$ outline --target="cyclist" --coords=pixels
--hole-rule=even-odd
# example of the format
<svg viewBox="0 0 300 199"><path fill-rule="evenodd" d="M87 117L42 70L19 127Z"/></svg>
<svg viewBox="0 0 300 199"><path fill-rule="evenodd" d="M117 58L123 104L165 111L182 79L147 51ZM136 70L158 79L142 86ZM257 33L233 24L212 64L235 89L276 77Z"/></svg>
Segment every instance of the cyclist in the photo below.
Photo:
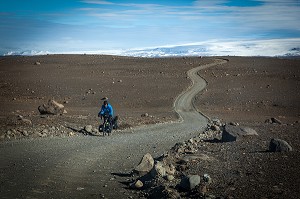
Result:
<svg viewBox="0 0 300 199"><path fill-rule="evenodd" d="M109 104L107 100L104 100L103 105L102 104L101 109L99 113L98 114L98 118L99 116L101 120L105 115L108 115L108 120L110 124L111 128L112 126L113 111L113 107Z"/></svg>

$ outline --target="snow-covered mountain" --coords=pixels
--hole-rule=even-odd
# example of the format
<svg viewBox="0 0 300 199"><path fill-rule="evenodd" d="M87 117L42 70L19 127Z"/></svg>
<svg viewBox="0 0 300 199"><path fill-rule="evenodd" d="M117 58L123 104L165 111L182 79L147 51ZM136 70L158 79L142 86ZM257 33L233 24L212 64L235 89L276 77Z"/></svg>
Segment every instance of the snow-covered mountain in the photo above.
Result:
<svg viewBox="0 0 300 199"><path fill-rule="evenodd" d="M55 54L94 54L117 55L125 56L144 57L159 57L182 56L228 56L226 55L235 56L300 56L300 38L295 38L293 39L284 39L262 40L224 41L210 41L186 44L178 45L155 47L151 48L129 49L105 50L83 51L67 51L63 52L39 51L28 50L22 51L11 51L4 54L5 55L32 55Z"/></svg>

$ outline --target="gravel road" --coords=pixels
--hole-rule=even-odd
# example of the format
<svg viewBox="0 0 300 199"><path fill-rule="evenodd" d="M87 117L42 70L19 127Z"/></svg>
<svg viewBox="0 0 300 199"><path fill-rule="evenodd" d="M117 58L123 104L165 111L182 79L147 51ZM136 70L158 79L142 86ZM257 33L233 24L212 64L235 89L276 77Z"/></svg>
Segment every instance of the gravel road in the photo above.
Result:
<svg viewBox="0 0 300 199"><path fill-rule="evenodd" d="M155 157L160 155L170 148L177 142L183 141L198 134L207 125L207 119L196 111L193 105L193 100L196 94L200 92L206 85L206 81L197 75L198 70L212 66L225 63L226 61L216 59L214 63L200 66L188 71L188 75L192 82L191 86L175 100L174 107L180 118L180 122L143 126L128 130L113 132L111 136L83 136L33 139L4 142L0 143L0 197L3 198L136 198L139 196L123 188L127 186L125 185L131 178L126 176L139 161L145 153L150 153Z"/></svg>

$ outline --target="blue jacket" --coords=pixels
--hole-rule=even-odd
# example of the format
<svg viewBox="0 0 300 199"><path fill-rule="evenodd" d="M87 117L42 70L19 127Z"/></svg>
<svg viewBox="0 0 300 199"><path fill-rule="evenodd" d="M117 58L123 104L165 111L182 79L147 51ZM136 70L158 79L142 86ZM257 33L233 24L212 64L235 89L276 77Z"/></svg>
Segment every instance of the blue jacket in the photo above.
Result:
<svg viewBox="0 0 300 199"><path fill-rule="evenodd" d="M108 103L108 104L106 108L103 104L100 111L98 114L99 115L105 115L103 114L107 113L111 116L113 117L113 110L112 106Z"/></svg>

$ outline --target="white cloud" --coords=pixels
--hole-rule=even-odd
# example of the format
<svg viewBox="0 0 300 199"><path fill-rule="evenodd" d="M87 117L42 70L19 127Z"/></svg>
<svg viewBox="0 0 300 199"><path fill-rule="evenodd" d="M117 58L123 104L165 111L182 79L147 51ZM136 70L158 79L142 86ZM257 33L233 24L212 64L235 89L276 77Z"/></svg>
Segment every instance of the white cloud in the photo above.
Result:
<svg viewBox="0 0 300 199"><path fill-rule="evenodd" d="M107 21L111 20L112 23L122 21L133 21L137 25L142 24L150 26L158 22L153 19L160 19L159 22L164 25L170 23L174 26L181 27L184 29L191 27L210 32L217 31L221 31L223 32L235 30L235 33L240 32L244 34L253 34L253 32L258 32L258 34L267 34L271 31L284 30L300 31L299 23L300 19L299 11L300 9L299 0L268 0L260 1L260 4L253 6L245 6L241 7L233 6L228 6L228 0L198 0L191 6L169 6L156 4L130 3L115 3L114 6L124 7L120 10L96 10L85 8L89 15L107 20ZM99 1L86 0L83 2L105 3L103 1Z"/></svg>

